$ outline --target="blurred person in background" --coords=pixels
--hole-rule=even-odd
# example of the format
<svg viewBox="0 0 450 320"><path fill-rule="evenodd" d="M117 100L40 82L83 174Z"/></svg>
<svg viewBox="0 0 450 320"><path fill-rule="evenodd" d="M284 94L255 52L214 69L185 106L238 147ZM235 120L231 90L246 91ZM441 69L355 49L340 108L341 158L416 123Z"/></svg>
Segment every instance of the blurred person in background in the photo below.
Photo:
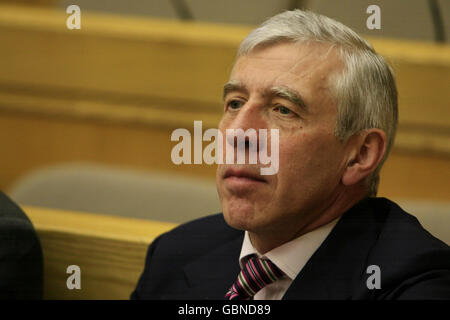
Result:
<svg viewBox="0 0 450 320"><path fill-rule="evenodd" d="M261 164L219 164L216 179L223 212L182 225L156 239L149 247L145 267L131 298L136 299L444 299L450 298L450 250L448 246L428 233L415 218L388 199L376 197L380 170L393 144L398 119L396 86L392 70L372 46L349 28L329 18L310 12L295 10L274 16L248 35L241 44L229 81L224 87L224 113L219 128L225 137L225 129L279 129L279 171L273 175L260 175ZM243 147L249 153L253 143L247 139L242 146L236 146L235 140L225 138L223 146Z"/></svg>
<svg viewBox="0 0 450 320"><path fill-rule="evenodd" d="M43 291L43 256L40 242L36 232L32 224L24 212L2 192L0 192L0 299L16 300L17 299L42 299Z"/></svg>

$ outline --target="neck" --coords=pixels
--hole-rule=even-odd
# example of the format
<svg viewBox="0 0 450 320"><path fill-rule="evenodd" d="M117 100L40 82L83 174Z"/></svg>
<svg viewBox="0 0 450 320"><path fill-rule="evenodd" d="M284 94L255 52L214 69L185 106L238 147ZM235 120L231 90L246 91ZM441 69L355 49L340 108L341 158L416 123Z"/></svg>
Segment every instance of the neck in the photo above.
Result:
<svg viewBox="0 0 450 320"><path fill-rule="evenodd" d="M365 191L356 190L348 190L344 193L340 193L333 197L329 203L308 215L304 214L299 214L298 220L294 221L290 220L275 226L271 226L269 230L254 232L249 230L249 235L252 245L259 253L264 254L274 249L303 235L321 227L335 220L365 197Z"/></svg>

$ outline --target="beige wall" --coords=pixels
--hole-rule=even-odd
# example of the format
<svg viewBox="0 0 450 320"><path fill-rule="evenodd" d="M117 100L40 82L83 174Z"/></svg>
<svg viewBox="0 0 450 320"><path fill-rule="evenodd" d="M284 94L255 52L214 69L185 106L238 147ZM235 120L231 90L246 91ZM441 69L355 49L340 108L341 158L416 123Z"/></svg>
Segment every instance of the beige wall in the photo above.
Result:
<svg viewBox="0 0 450 320"><path fill-rule="evenodd" d="M414 40L421 40L434 41L434 31L428 1L422 0L341 0L337 1L333 0L310 0L308 7L312 10L336 19L350 27L357 32L369 36L404 38ZM369 30L366 26L366 20L369 14L366 14L366 8L373 4L378 5L381 10L381 30ZM450 28L450 6L446 4L449 1L440 1L440 6L443 13L445 13L447 30Z"/></svg>
<svg viewBox="0 0 450 320"><path fill-rule="evenodd" d="M295 1L288 0L183 0L195 20L202 21L223 23L246 24L254 25L260 23L270 16L285 10L296 7L302 7L331 17L347 25L360 33L372 36L389 37L433 41L434 33L428 1L424 0L302 0ZM130 0L126 1L118 0L60 0L54 2L61 7L66 7L70 4L78 4L82 8L99 11L177 19L177 13L169 0ZM381 30L367 30L366 25L367 16L366 9L371 3L379 6L381 10ZM450 22L450 0L438 0L447 32L447 42L449 38Z"/></svg>

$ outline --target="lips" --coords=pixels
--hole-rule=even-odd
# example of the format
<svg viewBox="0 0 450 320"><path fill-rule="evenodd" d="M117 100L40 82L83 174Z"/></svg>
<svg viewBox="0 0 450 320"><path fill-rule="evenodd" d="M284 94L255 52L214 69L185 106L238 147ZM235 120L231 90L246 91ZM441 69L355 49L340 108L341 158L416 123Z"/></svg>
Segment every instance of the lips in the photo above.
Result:
<svg viewBox="0 0 450 320"><path fill-rule="evenodd" d="M246 169L228 168L225 172L224 179L232 179L242 181L267 183L267 180L265 179L260 175L250 170Z"/></svg>

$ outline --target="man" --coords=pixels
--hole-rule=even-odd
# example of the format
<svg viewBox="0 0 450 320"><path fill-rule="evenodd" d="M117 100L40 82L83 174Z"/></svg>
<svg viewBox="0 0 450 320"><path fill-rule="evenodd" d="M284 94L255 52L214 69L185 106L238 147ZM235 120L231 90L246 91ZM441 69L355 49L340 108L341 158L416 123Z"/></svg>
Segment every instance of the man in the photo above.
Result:
<svg viewBox="0 0 450 320"><path fill-rule="evenodd" d="M33 226L23 211L4 194L0 191L0 299L16 300L17 299L42 299L43 289L43 262L42 251L39 239Z"/></svg>
<svg viewBox="0 0 450 320"><path fill-rule="evenodd" d="M435 299L450 298L450 251L448 246L425 231L415 218L387 199L375 198L381 167L393 143L397 124L397 93L391 69L369 44L350 29L331 19L309 12L297 10L282 13L270 19L243 40L229 81L224 88L224 114L218 128L224 133L228 129L278 129L279 171L273 175L260 175L261 164L219 164L217 172L217 185L224 215L215 215L185 224L157 238L149 248L144 271L131 297L135 299ZM249 140L239 147L234 139L225 138L224 144L249 151L263 146L252 146Z"/></svg>

